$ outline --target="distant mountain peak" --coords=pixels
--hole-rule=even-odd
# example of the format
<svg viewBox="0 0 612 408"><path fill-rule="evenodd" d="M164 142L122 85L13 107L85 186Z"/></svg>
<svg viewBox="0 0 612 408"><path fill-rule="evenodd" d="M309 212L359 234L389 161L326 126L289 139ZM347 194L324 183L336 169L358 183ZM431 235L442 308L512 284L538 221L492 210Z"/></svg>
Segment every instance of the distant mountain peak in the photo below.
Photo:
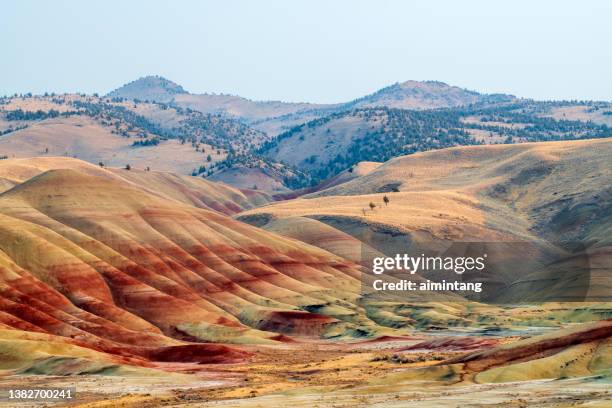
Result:
<svg viewBox="0 0 612 408"><path fill-rule="evenodd" d="M412 80L408 80L397 84L403 87L416 86L434 86L443 88L447 88L454 87L443 81L433 80L426 80L422 81Z"/></svg>
<svg viewBox="0 0 612 408"><path fill-rule="evenodd" d="M175 95L189 93L183 87L172 81L158 75L150 75L138 79L124 85L114 90L107 95L109 97L120 97L128 99L150 100L160 102L167 102L173 99Z"/></svg>
<svg viewBox="0 0 612 408"><path fill-rule="evenodd" d="M397 82L356 100L350 103L355 107L370 107L385 106L394 108L409 109L424 109L453 107L494 100L506 100L514 97L507 95L500 95L494 96L480 93L448 84L440 81L422 81L408 80L401 83Z"/></svg>

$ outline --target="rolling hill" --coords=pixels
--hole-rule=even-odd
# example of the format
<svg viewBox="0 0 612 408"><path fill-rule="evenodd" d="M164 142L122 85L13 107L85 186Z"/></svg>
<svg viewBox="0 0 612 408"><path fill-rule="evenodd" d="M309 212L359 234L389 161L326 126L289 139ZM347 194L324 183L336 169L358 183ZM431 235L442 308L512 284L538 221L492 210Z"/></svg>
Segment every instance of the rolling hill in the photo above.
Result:
<svg viewBox="0 0 612 408"><path fill-rule="evenodd" d="M557 277L569 277L563 274L586 267L592 280L588 289L593 298L610 293L609 266L612 195L609 184L611 176L609 162L612 146L610 139L464 147L438 150L399 157L387 162L364 175L297 199L281 202L247 211L238 215L239 219L293 238L304 240L334 253L358 260L365 249L372 248L390 256L404 251L407 245L431 245L436 242L479 242L492 253L499 250L509 259L499 263L495 276L504 278L512 294L526 299L540 280L551 279L526 266L523 284L517 278L514 266L517 262L548 262L554 258ZM523 242L527 247L520 251L505 242ZM569 288L559 283L554 296L558 296ZM386 194L390 201L387 206L382 199Z"/></svg>
<svg viewBox="0 0 612 408"><path fill-rule="evenodd" d="M10 381L5 384L68 381L79 375L79 389L90 389L86 396L99 404L176 405L193 398L203 404L228 403L281 406L296 396L308 407L320 398L322 385L329 395L352 406L357 390L376 388L375 398L390 402L399 388L418 379L420 387L467 387L539 379L609 376L610 321L601 321L609 315L609 302L553 303L507 307L470 302L434 302L427 298L407 302L373 297L363 291L363 253L403 251L407 236L414 242L466 240L498 242L529 241L541 256L560 252L581 255L585 249L571 247L577 242L586 243L590 261L600 269L593 274L595 296L610 293L609 275L610 171L607 159L612 145L608 139L460 147L399 157L384 163L360 163L304 196L273 203L271 197L258 191L241 190L199 178L163 172L103 168L73 158L45 157L0 160L0 371ZM143 387L111 397L103 388L122 389L135 383ZM516 279L517 269L494 269L504 279ZM529 329L569 327L532 337ZM172 391L149 392L156 383L165 383ZM531 293L520 285L514 293ZM391 198L387 207L382 201L383 194ZM213 378L213 388L201 380ZM370 201L378 206L363 211Z"/></svg>
<svg viewBox="0 0 612 408"><path fill-rule="evenodd" d="M605 125L590 121L584 122L576 120L559 120L543 115L550 108L534 101L521 101L511 104L499 104L461 108L416 111L382 108L357 109L333 114L297 126L262 145L260 153L272 160L285 162L309 174L316 184L361 161L385 161L400 155L441 148L466 145L512 143L603 137L612 136L612 130Z"/></svg>
<svg viewBox="0 0 612 408"><path fill-rule="evenodd" d="M415 110L422 110L457 107L471 105L483 105L502 103L511 103L517 99L510 95L494 95L482 94L446 84L438 81L406 81L402 83L396 83L370 94L351 101L332 105L316 106L310 106L301 110L277 116L259 118L248 122L254 127L272 136L277 136L302 124L332 115L357 109L378 108L384 107L389 108Z"/></svg>
<svg viewBox="0 0 612 408"><path fill-rule="evenodd" d="M124 180L161 197L197 207L217 211L229 215L271 202L273 198L262 192L245 189L241 190L227 185L215 183L196 177L157 171L146 171L135 169L130 170L111 168L107 170ZM3 186L2 192L8 190L40 174L50 170L67 169L76 170L88 174L97 175L101 171L98 167L77 159L60 157L35 157L20 159L6 159L0 162L0 182Z"/></svg>
<svg viewBox="0 0 612 408"><path fill-rule="evenodd" d="M155 145L138 147L134 147L132 139L112 134L112 130L87 117L78 116L66 118L48 119L40 122L31 124L25 129L19 130L0 138L0 152L8 157L25 158L44 155L74 157L93 163L101 162L110 167L123 167L128 164L135 168L143 169L147 167L159 170L190 174L201 165L206 164L206 156L196 150L189 144L181 144L179 140L164 140Z"/></svg>
<svg viewBox="0 0 612 408"><path fill-rule="evenodd" d="M455 107L476 104L485 104L505 102L511 102L515 100L515 96L500 94L487 95L454 86L438 81L406 81L401 83L397 83L381 89L371 94L347 103L353 108L363 108L384 107L402 109L419 110Z"/></svg>
<svg viewBox="0 0 612 408"><path fill-rule="evenodd" d="M542 102L519 99L506 95L485 95L433 81L422 82L410 81L393 85L353 101L330 105L249 100L236 96L190 94L178 85L162 77L152 76L136 80L104 96L72 94L0 97L0 157L28 157L48 154L81 158L93 163L101 162L111 167L146 168L201 176L243 188L256 188L274 195L317 186L363 160L382 162L404 154L455 146L609 137L611 104L604 102Z"/></svg>
<svg viewBox="0 0 612 408"><path fill-rule="evenodd" d="M377 329L357 301L360 271L359 266L313 246L279 236L234 220L218 212L194 207L194 200L184 188L171 184L178 180L147 172L127 175L72 160L58 158L28 165L22 161L12 168L10 163L0 170L6 179L17 184L0 195L0 260L1 264L0 321L5 327L56 336L53 341L61 340L108 354L146 361L192 361L201 352L203 361L230 361L245 354L227 348L228 360L223 359L224 350L200 342L247 343L274 343L280 334L319 336L348 334L357 327ZM179 179L185 185L204 192L211 189L208 181L191 186ZM21 183L18 178L39 172ZM317 305L318 313L309 312L312 305ZM222 186L217 193L217 200L224 194Z"/></svg>
<svg viewBox="0 0 612 408"><path fill-rule="evenodd" d="M253 101L239 96L218 94L191 94L175 83L159 76L148 76L129 83L109 93L108 97L118 97L133 100L146 100L166 103L208 114L217 114L238 119L272 136L299 124L335 113L360 108L382 107L419 110L437 108L444 108L470 105L513 101L515 97L508 95L487 95L452 86L439 81L408 81L391 85L366 96L347 102L332 104L295 103L276 101Z"/></svg>
<svg viewBox="0 0 612 408"><path fill-rule="evenodd" d="M438 81L407 81L394 84L357 99L343 103L331 104L293 103L274 101L254 101L234 95L192 94L184 90L180 85L160 76L146 76L126 84L107 94L107 97L144 100L167 103L172 101L179 106L186 107L205 113L221 114L249 121L277 118L282 116L311 111L318 111L372 107L383 107L407 109L426 109L452 107L476 104L513 101L515 97L508 95L487 95L454 86Z"/></svg>
<svg viewBox="0 0 612 408"><path fill-rule="evenodd" d="M123 98L135 100L152 101L167 103L179 95L188 94L180 85L160 76L148 76L130 82L115 90L110 92L107 96L111 98Z"/></svg>
<svg viewBox="0 0 612 408"><path fill-rule="evenodd" d="M181 108L187 108L207 114L218 114L228 117L238 118L247 122L255 121L261 119L281 116L307 110L322 108L327 106L305 103L289 103L277 101L253 101L239 96L219 94L192 94L186 91L179 85L167 79L157 76L146 76L124 85L110 92L107 96L111 98L122 98L132 100L146 100L156 102L170 103Z"/></svg>
<svg viewBox="0 0 612 408"><path fill-rule="evenodd" d="M44 155L74 157L113 167L123 167L129 164L133 168L158 170L209 177L214 175L214 180L231 183L241 188L250 188L256 185L260 189L275 193L286 192L288 186L305 177L299 172L282 164L254 155L255 149L268 139L267 135L235 120L160 103L133 101L129 102L121 97L104 98L71 94L59 95L13 97L0 100L0 157L28 157ZM240 181L234 176L237 171L241 176Z"/></svg>

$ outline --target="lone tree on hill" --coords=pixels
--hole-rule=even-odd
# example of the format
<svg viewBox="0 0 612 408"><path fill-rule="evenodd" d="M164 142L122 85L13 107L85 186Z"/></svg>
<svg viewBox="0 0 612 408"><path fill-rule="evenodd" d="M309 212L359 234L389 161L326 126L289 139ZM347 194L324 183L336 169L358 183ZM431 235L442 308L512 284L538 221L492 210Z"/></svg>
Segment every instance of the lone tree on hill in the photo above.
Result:
<svg viewBox="0 0 612 408"><path fill-rule="evenodd" d="M99 166L103 168L105 166L103 162L99 162L99 164L98 162Z"/></svg>
<svg viewBox="0 0 612 408"><path fill-rule="evenodd" d="M386 194L383 198L383 200L385 204L385 206L387 206L390 200L389 199L387 195Z"/></svg>
<svg viewBox="0 0 612 408"><path fill-rule="evenodd" d="M125 167L126 170L131 170L131 165L129 164L128 163Z"/></svg>
<svg viewBox="0 0 612 408"><path fill-rule="evenodd" d="M372 202L370 202L369 205L370 209L373 211L376 206L377 205Z"/></svg>

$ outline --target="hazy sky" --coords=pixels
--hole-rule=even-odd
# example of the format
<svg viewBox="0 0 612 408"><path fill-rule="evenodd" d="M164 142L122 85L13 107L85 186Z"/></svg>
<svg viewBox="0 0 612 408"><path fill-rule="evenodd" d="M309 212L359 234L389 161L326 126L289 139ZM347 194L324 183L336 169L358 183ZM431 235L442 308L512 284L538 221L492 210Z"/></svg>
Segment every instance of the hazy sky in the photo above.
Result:
<svg viewBox="0 0 612 408"><path fill-rule="evenodd" d="M18 92L73 91L105 93L140 76L159 73L195 93L218 92L237 94L254 99L270 99L290 101L336 102L349 100L395 82L407 80L437 80L483 92L502 92L541 99L587 99L612 100L612 1L511 0L385 1L378 0L178 1L26 1L4 1L0 7L0 95Z"/></svg>

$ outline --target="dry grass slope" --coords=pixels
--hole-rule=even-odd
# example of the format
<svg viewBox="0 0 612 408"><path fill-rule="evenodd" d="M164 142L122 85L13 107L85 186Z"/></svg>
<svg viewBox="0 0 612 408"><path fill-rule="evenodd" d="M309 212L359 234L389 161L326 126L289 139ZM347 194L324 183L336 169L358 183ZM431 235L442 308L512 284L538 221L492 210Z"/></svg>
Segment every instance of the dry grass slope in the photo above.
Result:
<svg viewBox="0 0 612 408"><path fill-rule="evenodd" d="M586 258L594 268L592 289L603 295L612 289L606 265L610 258L610 230L612 223L612 191L609 184L612 174L609 164L612 147L611 139L594 140L463 147L413 154L392 159L364 175L290 201L280 202L244 212L238 215L240 219L294 238L305 240L340 255L346 255L356 244L346 234L368 246L393 254L405 250L406 242L459 241L484 242L525 242L538 250L536 257L563 256L567 260L558 267L567 272ZM542 277L523 275L525 281L538 280ZM517 295L525 288L518 283L514 289ZM385 194L390 200L388 205L382 201ZM509 268L506 272L511 279L513 273ZM576 248L580 242L585 249ZM313 236L326 238L313 240Z"/></svg>

